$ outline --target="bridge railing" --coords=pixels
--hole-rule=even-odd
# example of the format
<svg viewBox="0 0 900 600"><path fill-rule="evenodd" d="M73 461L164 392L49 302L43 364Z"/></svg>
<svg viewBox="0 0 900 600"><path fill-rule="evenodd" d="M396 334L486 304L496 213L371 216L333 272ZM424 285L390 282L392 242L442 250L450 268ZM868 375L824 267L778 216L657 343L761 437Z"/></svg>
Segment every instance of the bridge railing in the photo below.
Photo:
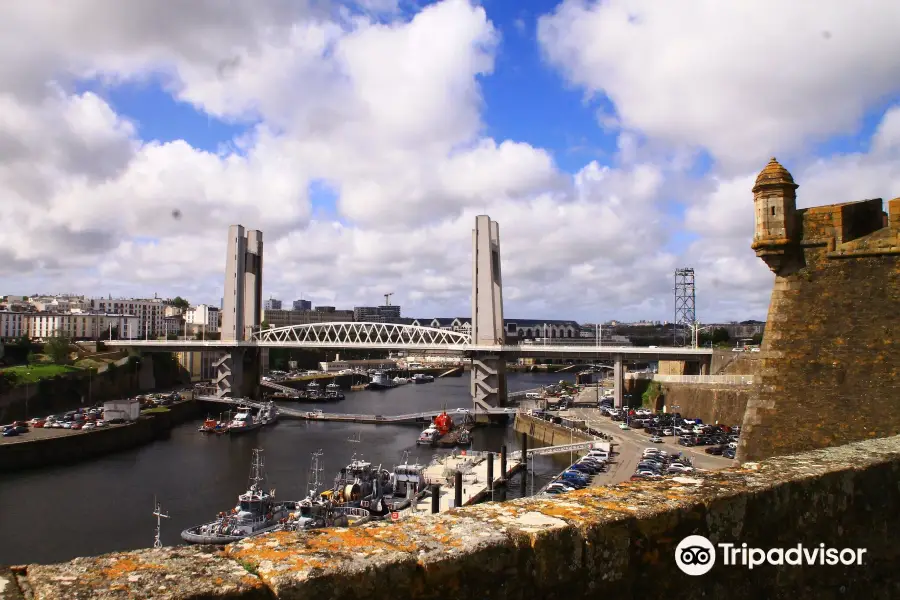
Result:
<svg viewBox="0 0 900 600"><path fill-rule="evenodd" d="M752 385L755 380L753 375L675 375L661 374L639 373L630 373L625 376L630 379L651 379L663 383L680 383L711 384L742 385Z"/></svg>

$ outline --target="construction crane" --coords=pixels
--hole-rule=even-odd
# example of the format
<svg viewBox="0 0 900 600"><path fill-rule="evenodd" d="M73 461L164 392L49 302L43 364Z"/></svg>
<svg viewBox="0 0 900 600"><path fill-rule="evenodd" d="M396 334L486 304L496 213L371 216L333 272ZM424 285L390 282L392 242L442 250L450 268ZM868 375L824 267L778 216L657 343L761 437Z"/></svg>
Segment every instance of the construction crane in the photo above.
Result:
<svg viewBox="0 0 900 600"><path fill-rule="evenodd" d="M390 306L390 296L394 295L393 291L392 293L388 293L384 294L385 302L385 306Z"/></svg>

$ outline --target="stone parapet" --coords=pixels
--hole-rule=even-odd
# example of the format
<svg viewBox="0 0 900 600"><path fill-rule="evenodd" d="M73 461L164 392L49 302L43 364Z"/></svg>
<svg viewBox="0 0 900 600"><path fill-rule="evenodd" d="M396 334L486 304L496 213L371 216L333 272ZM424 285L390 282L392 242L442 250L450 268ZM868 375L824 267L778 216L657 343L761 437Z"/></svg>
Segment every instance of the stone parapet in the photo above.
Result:
<svg viewBox="0 0 900 600"><path fill-rule="evenodd" d="M128 598L181 600L205 598L353 600L411 598L442 600L500 599L663 598L669 600L711 598L749 599L900 598L900 580L895 576L900 550L894 538L900 527L900 436L770 459L722 471L581 490L555 499L526 499L480 505L394 523L372 523L358 528L272 534L234 544L223 549L186 547L145 550L78 559L65 564L14 567L14 582L0 580L0 600L29 596L35 599L107 600ZM713 569L703 576L689 577L677 567L674 557L677 544L688 535L704 535L713 542L760 548L864 548L863 565L755 567L724 565L720 548Z"/></svg>

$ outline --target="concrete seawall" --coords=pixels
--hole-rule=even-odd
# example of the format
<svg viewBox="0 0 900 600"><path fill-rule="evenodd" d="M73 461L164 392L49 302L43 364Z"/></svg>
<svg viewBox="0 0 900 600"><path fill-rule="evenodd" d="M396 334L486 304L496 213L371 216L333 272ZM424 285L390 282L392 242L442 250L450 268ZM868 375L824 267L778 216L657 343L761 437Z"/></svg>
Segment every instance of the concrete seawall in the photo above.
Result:
<svg viewBox="0 0 900 600"><path fill-rule="evenodd" d="M515 419L514 426L516 433L523 433L547 446L557 445L585 441L592 441L596 439L588 434L573 430L551 422L524 414L518 413Z"/></svg>
<svg viewBox="0 0 900 600"><path fill-rule="evenodd" d="M678 412L686 417L702 419L704 423L718 423L730 426L742 424L747 405L754 389L752 385L734 385L675 383L661 383L664 403L671 413L671 406L679 406Z"/></svg>
<svg viewBox="0 0 900 600"><path fill-rule="evenodd" d="M174 426L198 415L197 405L192 400L171 406L169 412L155 414L143 417L134 423L63 436L30 441L0 444L0 473L4 472L73 463L103 455L136 447L166 437Z"/></svg>
<svg viewBox="0 0 900 600"><path fill-rule="evenodd" d="M732 600L900 597L900 580L895 576L900 553L894 534L900 529L900 486L900 436L775 458L717 472L694 472L690 476L626 483L610 488L588 488L551 500L528 498L456 509L433 517L368 524L358 528L270 534L225 547L181 547L118 553L52 565L30 565L0 572L0 598L142 599L259 598L384 600L399 598L446 600L574 600L600 598L634 598L676 600L723 598ZM747 544L751 549L807 548L865 549L861 565L746 566L725 564L722 547L715 548L716 560L709 573L694 578L683 573L675 562L676 545L688 535L702 535L715 544Z"/></svg>

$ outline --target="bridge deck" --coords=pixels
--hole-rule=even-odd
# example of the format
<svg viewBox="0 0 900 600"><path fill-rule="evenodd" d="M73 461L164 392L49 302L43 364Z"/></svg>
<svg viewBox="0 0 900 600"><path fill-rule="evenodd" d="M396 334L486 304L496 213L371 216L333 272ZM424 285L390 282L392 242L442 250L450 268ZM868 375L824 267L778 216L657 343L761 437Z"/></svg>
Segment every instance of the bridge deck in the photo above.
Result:
<svg viewBox="0 0 900 600"><path fill-rule="evenodd" d="M303 420L345 422L377 424L410 424L428 422L442 412L440 410L436 410L396 415L376 415L341 413L329 413L306 410L302 410L279 406L278 411L279 415ZM211 396L197 396L195 400L261 408L267 404L238 398ZM463 416L469 414L491 414L498 415L507 414L511 415L516 412L516 408L500 408L489 410L479 410L459 409L448 411L448 414Z"/></svg>

